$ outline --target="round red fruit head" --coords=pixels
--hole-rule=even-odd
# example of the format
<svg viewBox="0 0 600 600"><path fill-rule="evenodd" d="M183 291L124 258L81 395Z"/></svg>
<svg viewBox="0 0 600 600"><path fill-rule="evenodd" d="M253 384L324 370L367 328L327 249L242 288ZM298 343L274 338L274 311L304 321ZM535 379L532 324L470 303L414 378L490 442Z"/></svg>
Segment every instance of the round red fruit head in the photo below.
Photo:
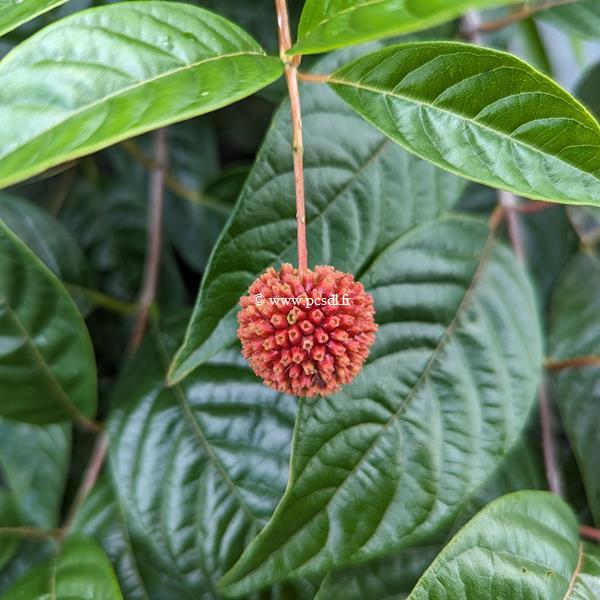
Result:
<svg viewBox="0 0 600 600"><path fill-rule="evenodd" d="M374 320L373 298L351 274L338 271L330 266L318 266L302 275L289 264L284 264L278 272L272 266L250 286L248 295L241 297L241 310L238 314L238 335L242 343L242 352L254 371L270 387L284 393L305 397L330 395L352 380L360 371L374 342L377 326Z"/></svg>

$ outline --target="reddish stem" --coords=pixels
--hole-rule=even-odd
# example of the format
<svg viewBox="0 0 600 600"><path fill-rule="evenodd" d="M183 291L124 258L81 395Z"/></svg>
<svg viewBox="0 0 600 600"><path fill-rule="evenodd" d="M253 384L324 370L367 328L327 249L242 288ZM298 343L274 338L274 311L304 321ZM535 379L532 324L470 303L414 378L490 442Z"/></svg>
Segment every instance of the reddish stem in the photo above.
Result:
<svg viewBox="0 0 600 600"><path fill-rule="evenodd" d="M304 275L307 270L306 220L305 209L305 198L303 164L303 144L301 111L298 82L298 67L300 63L300 56L288 56L287 52L292 46L291 34L287 4L286 0L275 0L278 22L278 30L280 54L281 58L285 63L285 74L290 100L293 135L293 159L296 197L297 240L298 246L298 267L300 275Z"/></svg>
<svg viewBox="0 0 600 600"><path fill-rule="evenodd" d="M552 431L552 414L551 403L546 382L543 378L540 386L539 399L540 423L542 438L542 447L546 474L550 491L559 496L562 496L562 489L558 466L557 454L554 437Z"/></svg>
<svg viewBox="0 0 600 600"><path fill-rule="evenodd" d="M600 544L600 530L583 524L580 528L580 532L581 536L596 543Z"/></svg>
<svg viewBox="0 0 600 600"><path fill-rule="evenodd" d="M128 350L132 354L137 350L143 338L149 314L155 298L159 275L162 233L162 221L168 153L167 140L167 130L163 128L156 131L155 136L154 157L151 175L149 203L149 225L145 268L143 285L138 304L138 313L131 337Z"/></svg>
<svg viewBox="0 0 600 600"><path fill-rule="evenodd" d="M582 356L561 360L548 359L545 363L545 367L550 370L554 370L558 371L570 368L575 368L589 366L593 366L600 367L600 356Z"/></svg>

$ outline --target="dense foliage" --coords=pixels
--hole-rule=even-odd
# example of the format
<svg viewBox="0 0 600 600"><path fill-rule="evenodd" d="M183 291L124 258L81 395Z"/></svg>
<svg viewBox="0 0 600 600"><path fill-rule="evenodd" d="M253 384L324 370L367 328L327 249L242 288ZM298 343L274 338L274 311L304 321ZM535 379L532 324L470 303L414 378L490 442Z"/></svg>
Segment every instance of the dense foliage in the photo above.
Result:
<svg viewBox="0 0 600 600"><path fill-rule="evenodd" d="M600 124L600 1L554 0L521 3L508 0L289 0L289 17L295 37L287 44L284 0L219 1L0 0L0 599L205 600L233 597L280 600L435 600L594 600L600 597ZM304 175L308 261L352 274L373 298L378 329L369 357L358 376L334 395L295 398L265 387L243 357L236 335L240 298L268 267L297 262L298 175ZM299 169L298 122L292 114L300 100L305 164Z"/></svg>

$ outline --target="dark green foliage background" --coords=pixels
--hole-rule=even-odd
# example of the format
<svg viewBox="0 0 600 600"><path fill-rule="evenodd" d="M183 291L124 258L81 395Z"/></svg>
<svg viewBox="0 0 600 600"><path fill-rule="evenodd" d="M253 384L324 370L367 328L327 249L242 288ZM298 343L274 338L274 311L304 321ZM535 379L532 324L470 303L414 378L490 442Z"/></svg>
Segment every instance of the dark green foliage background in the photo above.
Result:
<svg viewBox="0 0 600 600"><path fill-rule="evenodd" d="M600 10L593 0L552 9L483 38L481 46L441 45L437 41L461 42L459 17L476 4L488 21L507 15L509 1L456 2L442 14L439 0L423 1L400 26L391 25L387 11L405 10L408 0L388 0L347 21L347 0L327 4L332 20L324 22L317 0L304 1L289 0L292 28L301 35L302 71L335 74L331 86L301 83L305 152L309 261L353 272L374 295L380 331L369 361L355 383L333 397L314 402L280 395L262 385L241 357L235 334L237 302L254 278L269 265L296 260L290 108L278 61L277 24L272 0L196 0L190 3L224 16L250 34L271 56L233 57L220 72L199 74L218 91L214 106L189 81L169 80L180 91L173 105L148 93L149 111L129 114L88 136L87 124L61 148L69 128L0 155L0 207L0 599L191 600L235 597L278 600L503 599L600 599L600 550L578 537L579 524L600 527L600 367L596 364L552 372L541 364L600 354L600 208L576 204L600 204L599 172L600 52ZM149 183L154 140L151 130L167 122L169 158L158 291L144 341L133 357L127 354L146 258ZM0 16L0 57L58 19L110 2L29 0L34 18ZM483 184L502 186L524 196L571 205L519 201L527 208L517 217L525 264L514 256L505 222L492 232L487 225L497 203L497 191ZM552 425L564 501L548 493L538 416L539 387L546 389L555 413ZM0 116L18 116L21 106L12 100L44 84L20 79L28 64L25 52L13 71L0 63ZM89 421L102 423L109 447L97 481L80 505L77 496L98 438ZM589 113L549 79L505 53L508 49L558 81L578 79L572 94L589 108ZM153 48L138 63L150 71L160 62ZM566 66L549 49L555 42L577 67ZM57 56L36 66L50 71L65 59ZM192 112L180 98L193 87ZM230 36L223 44L254 45ZM454 83L463 95L443 96ZM223 104L220 110L178 122ZM483 115L482 104L498 108Z"/></svg>

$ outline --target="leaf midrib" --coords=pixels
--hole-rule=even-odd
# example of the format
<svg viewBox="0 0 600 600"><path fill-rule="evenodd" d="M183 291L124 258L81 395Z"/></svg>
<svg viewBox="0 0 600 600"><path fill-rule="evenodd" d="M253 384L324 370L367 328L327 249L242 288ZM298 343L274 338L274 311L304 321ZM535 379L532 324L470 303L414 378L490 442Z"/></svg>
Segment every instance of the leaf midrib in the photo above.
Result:
<svg viewBox="0 0 600 600"><path fill-rule="evenodd" d="M372 86L333 77L329 77L326 83L354 88L397 99L429 108L430 110L439 112L472 124L479 128L487 131L512 143L523 147L534 153L556 160L574 169L579 173L593 178L600 184L600 178L592 173L586 171L582 171L579 167L553 154L549 154L521 140L519 140L506 133L488 126L474 119L457 112L454 112L418 98L407 95L401 95L392 91L382 89Z"/></svg>
<svg viewBox="0 0 600 600"><path fill-rule="evenodd" d="M34 362L38 364L46 374L53 385L62 403L66 408L68 413L76 420L88 420L75 404L71 400L47 362L33 341L31 336L15 311L4 296L0 294L0 305L4 305L17 330L21 333L22 339L24 339L34 359Z"/></svg>

